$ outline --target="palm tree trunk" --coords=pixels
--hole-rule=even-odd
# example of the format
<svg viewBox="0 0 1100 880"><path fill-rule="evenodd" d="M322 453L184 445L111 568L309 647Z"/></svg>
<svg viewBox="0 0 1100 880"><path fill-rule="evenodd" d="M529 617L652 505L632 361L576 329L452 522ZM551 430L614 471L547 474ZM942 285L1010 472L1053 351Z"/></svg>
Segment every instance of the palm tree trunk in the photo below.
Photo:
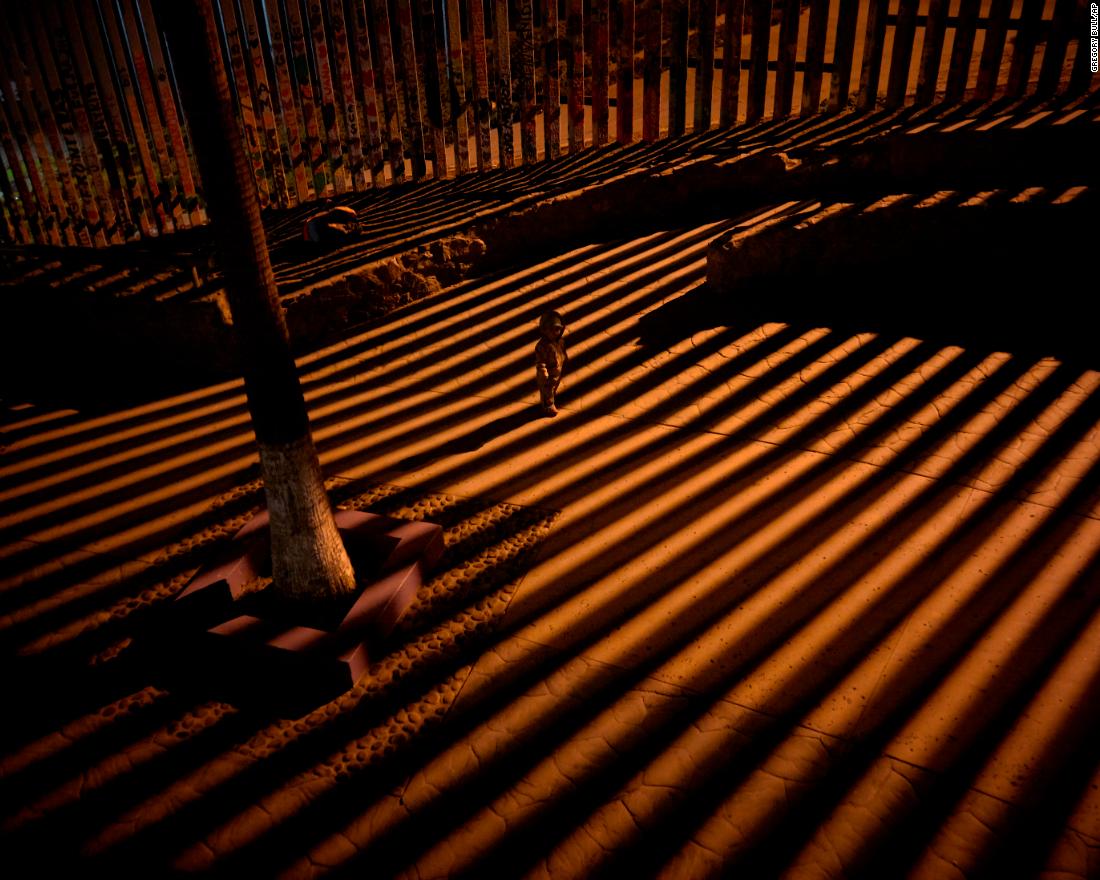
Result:
<svg viewBox="0 0 1100 880"><path fill-rule="evenodd" d="M233 322L236 327L249 407L258 447L270 518L273 587L286 598L312 600L346 594L355 589L354 573L337 528L324 486L266 244L255 181L242 142L223 59L211 0L163 0L157 7L157 17L167 37L191 131L209 213L214 222Z"/></svg>

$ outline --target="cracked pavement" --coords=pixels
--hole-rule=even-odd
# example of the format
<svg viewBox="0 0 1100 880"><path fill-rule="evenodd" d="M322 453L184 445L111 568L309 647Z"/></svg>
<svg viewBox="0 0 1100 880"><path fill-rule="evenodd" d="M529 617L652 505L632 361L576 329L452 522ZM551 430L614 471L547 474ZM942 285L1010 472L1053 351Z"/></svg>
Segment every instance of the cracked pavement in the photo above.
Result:
<svg viewBox="0 0 1100 880"><path fill-rule="evenodd" d="M274 718L157 684L141 661L140 638L199 566L261 503L240 384L231 382L104 414L38 406L5 406L0 474L0 639L12 663L0 779L2 830L14 858L52 867L93 864L148 876L211 871L249 876L500 877L1100 877L1100 375L1097 366L876 328L851 328L716 300L704 286L708 244L729 231L744 240L785 222L821 226L841 203L776 202L721 220L584 246L542 262L455 284L299 361L329 488L338 504L442 524L448 552L383 654L350 692L297 718ZM569 359L555 420L539 417L531 362L536 318L547 307L565 313Z"/></svg>

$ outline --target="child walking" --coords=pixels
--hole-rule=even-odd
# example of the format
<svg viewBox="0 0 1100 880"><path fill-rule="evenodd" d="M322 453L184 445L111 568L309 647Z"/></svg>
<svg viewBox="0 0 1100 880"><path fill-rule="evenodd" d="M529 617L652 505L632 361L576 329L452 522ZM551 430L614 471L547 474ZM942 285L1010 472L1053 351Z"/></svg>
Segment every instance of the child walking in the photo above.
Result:
<svg viewBox="0 0 1100 880"><path fill-rule="evenodd" d="M541 407L544 414L551 417L556 416L558 412L555 401L556 393L568 358L563 343L565 328L562 316L556 311L546 311L540 318L538 328L540 337L535 348L536 381L539 389Z"/></svg>

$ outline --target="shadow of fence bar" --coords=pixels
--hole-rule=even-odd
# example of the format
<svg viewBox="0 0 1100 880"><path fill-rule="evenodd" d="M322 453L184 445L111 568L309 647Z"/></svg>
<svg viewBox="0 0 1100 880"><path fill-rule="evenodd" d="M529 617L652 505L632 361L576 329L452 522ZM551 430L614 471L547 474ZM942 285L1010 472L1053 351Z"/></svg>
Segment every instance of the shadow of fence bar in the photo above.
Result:
<svg viewBox="0 0 1100 880"><path fill-rule="evenodd" d="M926 0L470 0L213 0L255 180L264 207L283 208L408 180L441 178L542 161L616 140L625 144L773 119L843 111L1072 96L1089 90L1088 13L1084 0ZM155 0L46 0L0 6L0 236L13 244L107 245L204 224L201 187L175 85L172 59L157 27Z"/></svg>

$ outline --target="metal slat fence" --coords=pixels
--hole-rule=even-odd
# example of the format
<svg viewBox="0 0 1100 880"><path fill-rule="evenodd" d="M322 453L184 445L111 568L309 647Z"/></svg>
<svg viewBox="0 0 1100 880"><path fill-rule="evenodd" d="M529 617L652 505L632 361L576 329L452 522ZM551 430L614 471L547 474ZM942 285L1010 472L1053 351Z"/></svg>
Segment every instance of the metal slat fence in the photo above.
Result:
<svg viewBox="0 0 1100 880"><path fill-rule="evenodd" d="M262 204L279 209L408 179L441 178L550 159L614 140L622 144L801 114L1034 97L1086 91L1095 81L1088 68L1088 14L1085 0L218 0L215 6L244 136ZM201 188L176 92L171 56L156 25L154 0L42 0L0 4L0 235L13 243L104 246L204 223Z"/></svg>

